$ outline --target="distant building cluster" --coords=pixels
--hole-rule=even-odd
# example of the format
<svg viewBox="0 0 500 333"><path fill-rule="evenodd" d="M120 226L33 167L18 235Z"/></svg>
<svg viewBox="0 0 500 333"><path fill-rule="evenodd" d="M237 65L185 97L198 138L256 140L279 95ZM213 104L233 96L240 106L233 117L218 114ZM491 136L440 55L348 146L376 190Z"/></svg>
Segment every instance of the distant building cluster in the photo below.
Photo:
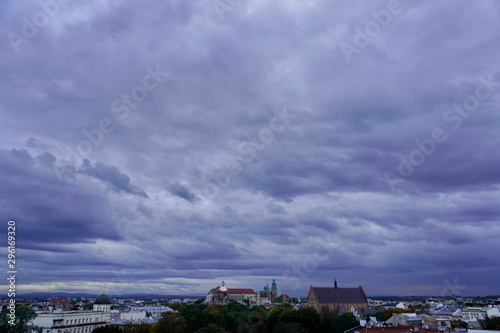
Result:
<svg viewBox="0 0 500 333"><path fill-rule="evenodd" d="M385 302L368 298L362 287L339 287L336 279L331 286L310 286L306 300L293 299L293 308L311 307L321 312L325 308L340 313L351 313L360 321L360 326L344 333L364 333L382 331L382 333L466 332L468 328L481 329L481 322L487 317L500 317L500 298L480 302L469 299L430 299L423 301L407 301ZM104 325L155 324L165 312L176 312L167 305L177 303L194 303L198 299L151 299L111 298L104 294L88 301L54 297L45 302L32 305L38 314L32 324L42 327L42 333L90 333L95 329ZM273 279L270 287L267 283L261 291L250 288L228 287L224 281L207 293L203 303L210 305L223 305L232 302L238 302L247 306L260 305L270 308L281 302L290 301L290 297L284 294L278 295L277 280ZM382 319L380 315L388 313L391 317Z"/></svg>
<svg viewBox="0 0 500 333"><path fill-rule="evenodd" d="M69 299L57 298L51 298L49 302L50 305L48 311L37 311L37 317L33 320L34 325L42 327L42 333L90 333L96 328L106 325L110 323L110 312L112 303L109 297L103 294L96 298L94 302L92 311L69 311L64 309L69 303Z"/></svg>
<svg viewBox="0 0 500 333"><path fill-rule="evenodd" d="M255 291L250 288L227 288L224 281L222 281L221 285L212 289L207 293L205 303L210 304L225 304L231 301L235 301L255 305L266 305L271 304L278 299L278 291L275 279L274 278L270 289L268 283L260 292L259 290ZM280 296L281 300L290 298L284 294Z"/></svg>
<svg viewBox="0 0 500 333"><path fill-rule="evenodd" d="M369 317L369 320L361 320L362 326L374 328L387 328L400 327L402 330L412 328L411 332L408 329L405 333L412 332L416 333L420 329L422 332L431 330L443 332L453 331L454 332L464 332L468 329L482 329L481 323L487 316L491 318L500 316L500 299L490 300L483 307L473 306L469 306L475 303L469 299L438 300L394 302L380 303L369 299L370 306L367 310L356 312L358 318L364 318ZM378 312L382 312L388 310L402 310L402 313L397 312L393 313L391 317L384 321L377 321L374 315ZM424 313L417 313L411 311L424 307L425 309ZM386 333L399 333L398 329L391 329ZM356 333L366 333L366 331L362 330Z"/></svg>

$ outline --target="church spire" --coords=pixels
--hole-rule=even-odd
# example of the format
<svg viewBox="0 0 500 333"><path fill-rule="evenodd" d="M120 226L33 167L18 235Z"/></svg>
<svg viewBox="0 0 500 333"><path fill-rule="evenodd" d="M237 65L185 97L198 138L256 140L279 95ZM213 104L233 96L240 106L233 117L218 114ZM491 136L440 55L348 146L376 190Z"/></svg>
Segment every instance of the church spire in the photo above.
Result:
<svg viewBox="0 0 500 333"><path fill-rule="evenodd" d="M337 283L337 281L335 277L334 284L334 288L337 289L338 288Z"/></svg>
<svg viewBox="0 0 500 333"><path fill-rule="evenodd" d="M273 277L272 285L271 289L273 290L277 290L277 285L275 280Z"/></svg>

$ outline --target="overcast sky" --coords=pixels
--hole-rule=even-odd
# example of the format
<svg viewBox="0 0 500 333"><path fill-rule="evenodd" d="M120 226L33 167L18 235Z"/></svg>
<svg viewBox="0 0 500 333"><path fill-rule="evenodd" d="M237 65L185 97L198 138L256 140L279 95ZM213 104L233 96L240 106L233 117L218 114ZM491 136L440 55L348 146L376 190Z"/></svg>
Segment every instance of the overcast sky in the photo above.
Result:
<svg viewBox="0 0 500 333"><path fill-rule="evenodd" d="M295 296L306 295L309 286L332 286L335 276L341 287L363 286L368 295L499 295L500 175L500 21L499 1L386 1L268 0L58 1L5 1L0 2L0 123L0 209L2 252L6 256L6 222L16 220L18 292L103 292L115 295L126 293L203 294L224 280L227 286L260 289L275 277L280 292Z"/></svg>

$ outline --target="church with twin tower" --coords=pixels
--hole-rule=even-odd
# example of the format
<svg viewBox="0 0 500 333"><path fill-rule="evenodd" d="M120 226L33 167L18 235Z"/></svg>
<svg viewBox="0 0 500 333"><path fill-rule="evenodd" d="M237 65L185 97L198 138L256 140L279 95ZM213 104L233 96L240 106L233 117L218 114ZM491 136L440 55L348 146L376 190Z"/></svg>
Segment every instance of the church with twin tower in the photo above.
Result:
<svg viewBox="0 0 500 333"><path fill-rule="evenodd" d="M250 304L255 304L259 305L264 304L272 304L278 297L277 283L273 277L271 289L267 283L263 290L259 291L260 290L255 291L251 288L227 288L224 280L222 284L210 290L207 294L205 303L212 304L223 304L232 301L247 302Z"/></svg>

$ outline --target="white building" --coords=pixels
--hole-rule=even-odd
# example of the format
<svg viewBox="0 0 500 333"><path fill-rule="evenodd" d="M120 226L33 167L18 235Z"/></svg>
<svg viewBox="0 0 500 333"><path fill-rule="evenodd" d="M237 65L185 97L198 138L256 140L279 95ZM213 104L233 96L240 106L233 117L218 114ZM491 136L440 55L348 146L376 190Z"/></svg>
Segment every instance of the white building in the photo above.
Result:
<svg viewBox="0 0 500 333"><path fill-rule="evenodd" d="M120 313L119 318L122 321L126 323L137 324L142 322L142 320L146 318L146 313L145 311L142 311L138 312L124 312Z"/></svg>
<svg viewBox="0 0 500 333"><path fill-rule="evenodd" d="M110 320L110 313L95 311L67 311L57 310L53 312L37 312L37 316L33 322L34 325L42 327L42 333L91 333L95 328L109 324Z"/></svg>
<svg viewBox="0 0 500 333"><path fill-rule="evenodd" d="M130 307L130 312L140 312L142 311L150 313L154 316L157 316L165 312L171 312L175 311L171 308L167 306L142 306L140 307Z"/></svg>
<svg viewBox="0 0 500 333"><path fill-rule="evenodd" d="M93 311L96 311L105 312L109 313L111 309L111 305L112 301L111 300L107 295L103 294L99 296L98 296L94 302L93 307Z"/></svg>
<svg viewBox="0 0 500 333"><path fill-rule="evenodd" d="M34 325L42 327L42 333L91 333L95 328L110 324L110 312L111 302L107 296L101 294L94 303L93 311L63 311L59 309L51 311L37 311L37 316L33 321Z"/></svg>
<svg viewBox="0 0 500 333"><path fill-rule="evenodd" d="M499 309L497 308L488 308L472 307L468 307L470 308L465 308L461 309L462 313L463 320L468 321L482 320L483 319L488 315L490 317L496 316L500 316Z"/></svg>

